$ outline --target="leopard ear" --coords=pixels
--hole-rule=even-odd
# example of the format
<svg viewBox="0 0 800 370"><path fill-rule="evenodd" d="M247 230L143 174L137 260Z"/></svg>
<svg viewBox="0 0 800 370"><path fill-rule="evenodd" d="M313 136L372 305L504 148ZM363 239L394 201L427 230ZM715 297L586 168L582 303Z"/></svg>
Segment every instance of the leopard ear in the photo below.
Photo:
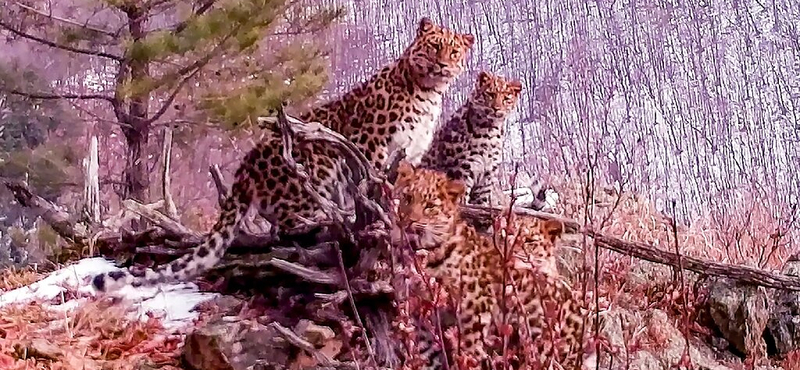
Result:
<svg viewBox="0 0 800 370"><path fill-rule="evenodd" d="M477 81L479 86L483 86L488 84L491 80L493 76L488 72L487 72L483 70L479 72L479 73Z"/></svg>
<svg viewBox="0 0 800 370"><path fill-rule="evenodd" d="M426 33L431 31L435 26L431 19L427 17L422 17L424 18L421 18L418 24L417 32L417 36L421 36Z"/></svg>
<svg viewBox="0 0 800 370"><path fill-rule="evenodd" d="M449 200L453 201L455 203L460 204L465 194L466 189L465 185L462 181L456 180L448 180L446 184L444 189L445 193Z"/></svg>
<svg viewBox="0 0 800 370"><path fill-rule="evenodd" d="M397 171L397 181L407 178L414 176L415 169L412 164L407 161L403 160L398 164Z"/></svg>
<svg viewBox="0 0 800 370"><path fill-rule="evenodd" d="M512 80L507 83L509 90L513 95L517 96L521 93L522 87L521 82L520 82L516 80Z"/></svg>
<svg viewBox="0 0 800 370"><path fill-rule="evenodd" d="M564 227L562 222L552 219L542 221L540 228L542 232L546 237L549 240L554 243L556 239L562 236L564 231Z"/></svg>
<svg viewBox="0 0 800 370"><path fill-rule="evenodd" d="M463 33L462 38L467 48L471 48L474 44L475 38L472 34L464 34Z"/></svg>

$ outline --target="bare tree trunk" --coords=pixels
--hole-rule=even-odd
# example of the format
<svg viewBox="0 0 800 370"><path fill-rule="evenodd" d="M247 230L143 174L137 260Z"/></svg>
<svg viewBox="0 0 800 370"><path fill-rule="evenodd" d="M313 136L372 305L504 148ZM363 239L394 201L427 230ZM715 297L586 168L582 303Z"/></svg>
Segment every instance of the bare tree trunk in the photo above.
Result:
<svg viewBox="0 0 800 370"><path fill-rule="evenodd" d="M164 210L167 216L177 221L178 217L177 209L171 194L171 178L170 174L171 162L171 154L173 137L172 128L168 126L165 129L162 149L161 162L162 174L161 191L164 202Z"/></svg>
<svg viewBox="0 0 800 370"><path fill-rule="evenodd" d="M84 199L83 212L85 217L90 224L100 224L100 209L99 186L99 181L98 140L96 136L92 136L91 141L89 155L84 161L85 176L84 191Z"/></svg>
<svg viewBox="0 0 800 370"><path fill-rule="evenodd" d="M124 117L122 130L127 144L126 162L124 173L123 198L146 203L146 193L149 186L149 180L146 162L145 152L149 136L150 124L148 117L148 111L149 93L142 93L129 99L128 112ZM128 4L122 8L128 18L128 25L131 36L134 42L138 41L144 38L146 34L145 25L146 15L142 8L136 5ZM131 81L145 81L149 74L149 62L132 59L128 55L121 68L126 68ZM144 220L137 224L135 221L133 225L134 230L141 230Z"/></svg>

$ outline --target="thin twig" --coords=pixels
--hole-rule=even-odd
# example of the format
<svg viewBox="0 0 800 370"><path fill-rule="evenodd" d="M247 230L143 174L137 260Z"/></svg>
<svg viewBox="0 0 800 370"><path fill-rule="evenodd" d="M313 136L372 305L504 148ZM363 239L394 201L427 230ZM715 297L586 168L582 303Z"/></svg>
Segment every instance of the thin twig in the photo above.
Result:
<svg viewBox="0 0 800 370"><path fill-rule="evenodd" d="M106 36L113 37L117 37L114 33L104 30L90 26L86 23L87 24L82 24L79 22L72 20L56 16L51 13L45 13L45 12L29 6L17 1L15 4L19 7L48 18L77 27L83 28L90 31L102 34Z"/></svg>
<svg viewBox="0 0 800 370"><path fill-rule="evenodd" d="M6 29L10 32L21 37L32 40L51 47L75 53L106 58L119 62L123 61L122 57L108 53L98 51L79 48L57 43L46 39L23 32L11 26L10 24L0 20L0 28Z"/></svg>
<svg viewBox="0 0 800 370"><path fill-rule="evenodd" d="M353 296L353 292L346 274L346 270L343 259L341 248L337 242L335 246L342 280L345 287L350 305L357 323L363 332L363 335L368 354L373 363L378 367L373 348L365 327L358 311L355 300Z"/></svg>
<svg viewBox="0 0 800 370"><path fill-rule="evenodd" d="M687 294L685 286L685 282L682 259L678 243L678 238L677 227L675 219L675 213L676 203L673 199L672 204L672 218L670 223L672 227L674 246L674 250L678 257L678 271L680 282L680 289L683 302L684 318L683 332L685 341L685 351L684 355L690 369L693 368L690 352L690 346L689 325L690 325Z"/></svg>

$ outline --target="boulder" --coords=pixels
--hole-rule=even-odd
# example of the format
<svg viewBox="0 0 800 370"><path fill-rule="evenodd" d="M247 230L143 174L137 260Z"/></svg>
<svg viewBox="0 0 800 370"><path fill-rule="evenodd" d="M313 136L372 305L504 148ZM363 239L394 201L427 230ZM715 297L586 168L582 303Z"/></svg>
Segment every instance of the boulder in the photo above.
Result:
<svg viewBox="0 0 800 370"><path fill-rule="evenodd" d="M763 336L769 317L769 299L765 288L733 281L725 278L714 278L709 283L708 311L716 327L723 338L728 341L735 350L744 356L760 358L766 358L766 347Z"/></svg>
<svg viewBox="0 0 800 370"><path fill-rule="evenodd" d="M767 343L768 354L773 355L784 356L800 346L800 292L778 290L774 293L773 305L764 336ZM784 274L792 276L800 276L800 261L793 258L787 262L783 270Z"/></svg>
<svg viewBox="0 0 800 370"><path fill-rule="evenodd" d="M675 324L675 318L671 318L663 311L656 309L640 312L617 308L604 313L601 328L601 334L608 342L614 353L613 357L605 352L601 357L601 369L618 370L636 369L647 370L666 370L679 369L686 349L686 342L684 334ZM734 364L742 362L728 353L719 353L698 338L689 337L689 351L692 364L695 369L727 370L737 368ZM765 369L760 366L755 369Z"/></svg>
<svg viewBox="0 0 800 370"><path fill-rule="evenodd" d="M246 320L230 317L224 317L216 321L211 322L187 335L182 355L183 362L188 369L199 370L247 370L259 368L264 364L270 364L270 369L288 369L291 361L290 356L295 349L288 343L272 328L251 320Z"/></svg>

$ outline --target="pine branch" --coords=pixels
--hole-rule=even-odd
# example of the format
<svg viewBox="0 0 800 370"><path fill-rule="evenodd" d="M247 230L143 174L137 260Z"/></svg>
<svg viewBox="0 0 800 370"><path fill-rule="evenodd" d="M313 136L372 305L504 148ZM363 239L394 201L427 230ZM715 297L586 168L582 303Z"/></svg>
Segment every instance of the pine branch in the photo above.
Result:
<svg viewBox="0 0 800 370"><path fill-rule="evenodd" d="M5 29L14 34L24 38L32 40L51 47L75 53L102 57L114 60L118 62L122 61L122 57L108 53L97 51L79 48L61 44L36 36L23 32L12 27L7 23L0 21L0 28Z"/></svg>
<svg viewBox="0 0 800 370"><path fill-rule="evenodd" d="M235 34L239 28L238 26L235 30L226 36L208 53L202 58L197 60L189 65L182 68L175 72L175 75L184 76L158 111L145 122L150 125L163 115L167 111L177 95L186 83L192 78L217 55L228 40Z"/></svg>

